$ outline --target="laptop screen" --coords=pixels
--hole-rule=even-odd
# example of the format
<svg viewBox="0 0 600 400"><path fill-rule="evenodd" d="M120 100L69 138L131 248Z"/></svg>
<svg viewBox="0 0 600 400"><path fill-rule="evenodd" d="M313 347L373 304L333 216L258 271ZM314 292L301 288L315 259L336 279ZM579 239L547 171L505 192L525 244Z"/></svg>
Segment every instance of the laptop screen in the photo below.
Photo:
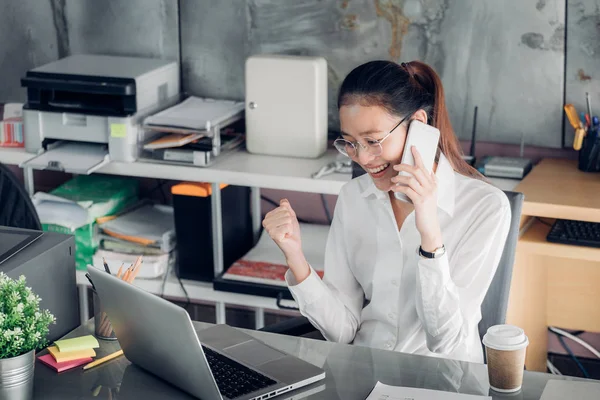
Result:
<svg viewBox="0 0 600 400"><path fill-rule="evenodd" d="M44 233L35 231L29 232L0 228L0 265L9 258L28 245Z"/></svg>

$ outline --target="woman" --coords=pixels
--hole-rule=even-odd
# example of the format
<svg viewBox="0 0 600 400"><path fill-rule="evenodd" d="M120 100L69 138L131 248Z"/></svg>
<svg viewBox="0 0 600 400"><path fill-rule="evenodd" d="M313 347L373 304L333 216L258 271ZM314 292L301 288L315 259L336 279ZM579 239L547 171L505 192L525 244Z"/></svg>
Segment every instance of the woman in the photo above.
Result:
<svg viewBox="0 0 600 400"><path fill-rule="evenodd" d="M338 198L326 248L324 278L320 280L303 255L298 222L290 203L283 199L279 207L266 215L262 225L284 254L289 269L286 274L287 283L302 312L327 340L483 363L483 354L477 327L481 317L481 305L496 269L504 246L510 221L510 207L505 194L482 179L481 175L462 160L458 141L452 130L445 104L443 88L440 79L432 68L418 61L399 65L388 61L372 61L357 67L345 79L340 89L338 104L342 137L335 142L336 147L368 172L343 186ZM441 133L439 145L440 154L431 174L424 168L418 153L413 147L416 166L400 164L408 127L412 119L438 127ZM412 203L395 199L394 192L404 193ZM409 176L397 176L400 171L408 172Z"/></svg>

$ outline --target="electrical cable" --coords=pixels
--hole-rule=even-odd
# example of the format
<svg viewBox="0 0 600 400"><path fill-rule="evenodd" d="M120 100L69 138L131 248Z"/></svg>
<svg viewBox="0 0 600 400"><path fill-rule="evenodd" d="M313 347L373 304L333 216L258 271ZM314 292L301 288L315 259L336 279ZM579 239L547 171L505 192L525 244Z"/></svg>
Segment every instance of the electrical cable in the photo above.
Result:
<svg viewBox="0 0 600 400"><path fill-rule="evenodd" d="M545 221L538 217L536 217L537 220L543 224L551 227L554 225L550 223L546 221Z"/></svg>
<svg viewBox="0 0 600 400"><path fill-rule="evenodd" d="M570 348L566 343L564 339L561 335L557 335L558 339L563 347L579 368L582 372L585 378L590 378L589 374L585 368L580 362L579 360L574 354Z"/></svg>
<svg viewBox="0 0 600 400"><path fill-rule="evenodd" d="M167 278L171 269L171 267L168 267L163 277L163 282L162 280L160 296L162 298L164 298L164 295Z"/></svg>
<svg viewBox="0 0 600 400"><path fill-rule="evenodd" d="M570 333L558 328L552 327L547 328L556 334L561 335L570 339L584 347L588 350L598 358L600 358L600 352L593 347L591 345L580 338Z"/></svg>
<svg viewBox="0 0 600 400"><path fill-rule="evenodd" d="M184 307L184 308L187 312L188 307L191 303L190 298L187 291L182 282L181 280L182 279L177 276L178 281L180 286L184 293L186 298L186 303Z"/></svg>
<svg viewBox="0 0 600 400"><path fill-rule="evenodd" d="M549 360L546 361L546 362L548 369L552 374L557 375L563 375L553 363Z"/></svg>
<svg viewBox="0 0 600 400"><path fill-rule="evenodd" d="M279 207L280 205L275 201L263 195L261 195L261 200L263 200L272 205L275 207ZM303 223L310 223L307 220L297 217L298 222Z"/></svg>
<svg viewBox="0 0 600 400"><path fill-rule="evenodd" d="M321 193L321 198L324 209L328 223L330 224L332 223L332 219L331 215L327 202L325 195Z"/></svg>

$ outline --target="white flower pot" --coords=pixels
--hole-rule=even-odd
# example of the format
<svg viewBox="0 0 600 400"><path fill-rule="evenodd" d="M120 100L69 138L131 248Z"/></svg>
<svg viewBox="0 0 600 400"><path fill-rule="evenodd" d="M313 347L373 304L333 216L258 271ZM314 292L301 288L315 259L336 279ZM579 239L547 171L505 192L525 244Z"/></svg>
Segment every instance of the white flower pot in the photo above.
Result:
<svg viewBox="0 0 600 400"><path fill-rule="evenodd" d="M35 360L35 350L16 357L0 359L0 400L28 400L32 398L33 394L33 388Z"/></svg>

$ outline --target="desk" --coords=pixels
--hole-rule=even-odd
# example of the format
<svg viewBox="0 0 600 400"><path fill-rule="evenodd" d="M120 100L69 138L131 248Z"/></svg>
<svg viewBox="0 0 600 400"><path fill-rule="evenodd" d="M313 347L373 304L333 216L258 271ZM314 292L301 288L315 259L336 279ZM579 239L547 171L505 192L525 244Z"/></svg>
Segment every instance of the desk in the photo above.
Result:
<svg viewBox="0 0 600 400"><path fill-rule="evenodd" d="M528 370L546 371L547 327L552 326L596 332L600 332L600 262L600 249L550 243L545 240L551 227L541 222L536 216L551 224L556 218L600 222L600 174L586 173L577 170L576 161L557 159L543 159L515 189L525 195L521 221L522 235L518 242L506 322L523 327L530 340L526 363Z"/></svg>
<svg viewBox="0 0 600 400"><path fill-rule="evenodd" d="M255 331L246 331L278 349L299 357L326 370L326 379L298 392L297 397L290 393L275 399L305 398L310 399L344 400L365 399L377 381L389 384L482 395L492 395L494 399L538 400L548 379L573 379L535 372L525 372L522 391L513 396L498 396L489 390L486 365L468 363L340 344ZM35 369L34 399L109 399L109 388L118 388L118 396L112 396L113 399L193 399L188 395L130 364L124 356L84 372L81 368L59 374L38 362ZM97 352L99 357L119 349L117 342L100 341L101 345ZM91 332L92 323L88 323L66 336L78 336ZM198 330L206 328L210 324L194 322ZM102 384L100 392L94 397L93 390Z"/></svg>

